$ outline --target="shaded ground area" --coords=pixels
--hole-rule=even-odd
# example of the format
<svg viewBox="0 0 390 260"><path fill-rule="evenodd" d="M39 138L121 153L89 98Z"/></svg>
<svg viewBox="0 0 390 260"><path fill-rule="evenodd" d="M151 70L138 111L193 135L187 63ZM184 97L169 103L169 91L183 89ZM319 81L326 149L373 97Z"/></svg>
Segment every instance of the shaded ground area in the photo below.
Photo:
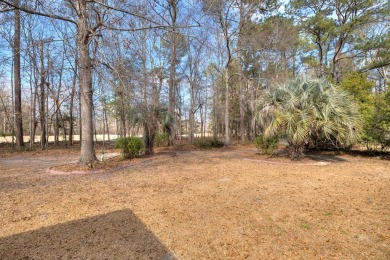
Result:
<svg viewBox="0 0 390 260"><path fill-rule="evenodd" d="M126 209L109 213L56 225L14 235L0 239L1 248L4 249L4 258L17 259L49 259L60 257L64 259L74 258L83 259L108 259L112 258L133 259L173 259L167 248L165 248L153 234L130 210Z"/></svg>
<svg viewBox="0 0 390 260"><path fill-rule="evenodd" d="M126 258L146 259L150 258L205 259L277 259L281 258L296 259L322 258L349 259L390 259L390 162L374 158L365 158L357 156L332 156L328 161L318 157L306 159L299 164L284 163L283 159L275 159L275 164L267 163L268 158L256 156L253 148L194 151L177 151L175 156L161 156L119 171L82 175L51 175L45 172L48 167L76 159L78 154L59 155L54 158L44 154L19 157L15 155L0 159L0 259L30 258L41 259L77 257L82 258L89 256L86 252L93 252L91 258Z"/></svg>

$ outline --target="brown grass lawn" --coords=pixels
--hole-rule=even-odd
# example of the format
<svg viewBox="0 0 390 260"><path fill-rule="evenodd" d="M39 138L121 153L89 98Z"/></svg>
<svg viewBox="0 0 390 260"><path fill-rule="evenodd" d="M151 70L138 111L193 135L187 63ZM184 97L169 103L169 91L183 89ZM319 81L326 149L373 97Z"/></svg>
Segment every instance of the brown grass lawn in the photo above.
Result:
<svg viewBox="0 0 390 260"><path fill-rule="evenodd" d="M307 259L390 259L390 161L344 155L340 156L315 157L295 163L280 158L270 159L256 155L253 148L246 147L231 149L163 152L153 158L142 159L126 169L89 174L50 174L45 170L52 166L77 159L77 151L53 154L53 152L12 154L0 158L0 259L56 259L60 258L93 259Z"/></svg>

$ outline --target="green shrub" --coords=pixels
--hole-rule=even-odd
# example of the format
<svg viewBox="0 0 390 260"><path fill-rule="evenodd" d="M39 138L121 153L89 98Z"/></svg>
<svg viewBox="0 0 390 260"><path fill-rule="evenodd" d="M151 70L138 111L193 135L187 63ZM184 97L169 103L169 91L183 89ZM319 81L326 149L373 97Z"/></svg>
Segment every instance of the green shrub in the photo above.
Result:
<svg viewBox="0 0 390 260"><path fill-rule="evenodd" d="M162 147L167 145L168 139L168 135L165 131L165 133L159 133L155 134L154 143L156 147Z"/></svg>
<svg viewBox="0 0 390 260"><path fill-rule="evenodd" d="M274 153L277 149L278 145L278 141L279 141L277 137L267 138L263 137L265 136L255 137L255 144L260 153L260 154L273 155Z"/></svg>
<svg viewBox="0 0 390 260"><path fill-rule="evenodd" d="M288 143L289 149L289 155L291 159L300 159L303 155L304 147L311 143L326 142L337 149L344 148L348 148L357 141L360 135L360 117L357 104L353 100L349 93L335 86L324 80L318 79L307 79L303 78L288 82L275 88L271 88L266 95L264 101L260 107L260 121L264 130L263 135L269 138L276 136L285 137Z"/></svg>
<svg viewBox="0 0 390 260"><path fill-rule="evenodd" d="M372 90L375 85L373 81L369 80L365 74L360 74L356 72L352 72L344 77L340 84L340 87L348 91L353 97L358 106L363 123L363 131L361 136L361 140L366 146L367 150L382 151L386 149L390 146L390 94L389 90L381 93L374 93Z"/></svg>
<svg viewBox="0 0 390 260"><path fill-rule="evenodd" d="M196 140L194 143L194 145L198 147L203 149L220 148L224 146L224 143L216 139L202 139L200 140Z"/></svg>
<svg viewBox="0 0 390 260"><path fill-rule="evenodd" d="M124 158L133 158L139 156L143 147L143 143L141 139L140 138L132 137L121 137L116 140L115 145L116 148L122 149L122 154Z"/></svg>

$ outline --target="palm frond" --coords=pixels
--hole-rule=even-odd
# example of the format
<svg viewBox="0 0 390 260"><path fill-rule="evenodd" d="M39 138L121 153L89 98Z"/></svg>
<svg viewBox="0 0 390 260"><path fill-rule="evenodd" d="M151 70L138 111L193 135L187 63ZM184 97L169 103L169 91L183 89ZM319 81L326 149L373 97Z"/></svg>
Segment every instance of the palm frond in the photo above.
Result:
<svg viewBox="0 0 390 260"><path fill-rule="evenodd" d="M297 79L272 89L267 93L264 101L266 105L261 108L259 114L261 123L265 129L264 134L267 136L271 136L283 134L288 138L289 143L296 145L303 145L308 142L311 138L324 138L339 145L349 145L358 139L361 127L357 106L346 92L321 79Z"/></svg>

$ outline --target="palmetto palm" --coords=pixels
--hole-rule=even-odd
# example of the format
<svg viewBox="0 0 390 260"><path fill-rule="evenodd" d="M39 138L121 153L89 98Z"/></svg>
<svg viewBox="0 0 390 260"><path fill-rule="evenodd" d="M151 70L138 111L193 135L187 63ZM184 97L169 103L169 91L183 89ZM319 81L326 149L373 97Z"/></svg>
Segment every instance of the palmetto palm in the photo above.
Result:
<svg viewBox="0 0 390 260"><path fill-rule="evenodd" d="M348 146L357 140L359 133L359 116L357 107L348 94L324 80L318 79L298 79L282 85L269 91L265 97L265 101L260 110L260 116L264 129L264 135L267 137L278 135L278 136L285 136L288 140L291 158L299 159L302 155L303 149L305 145L316 140L324 139L330 142L337 147L343 147Z"/></svg>
<svg viewBox="0 0 390 260"><path fill-rule="evenodd" d="M160 124L170 135L169 131L171 130L170 126L175 124L175 120L173 116L169 113L167 108L161 105L157 106L151 106L139 105L132 110L131 119L133 125L139 124L143 126L144 131L143 136L146 154L154 154L154 140L155 136Z"/></svg>

